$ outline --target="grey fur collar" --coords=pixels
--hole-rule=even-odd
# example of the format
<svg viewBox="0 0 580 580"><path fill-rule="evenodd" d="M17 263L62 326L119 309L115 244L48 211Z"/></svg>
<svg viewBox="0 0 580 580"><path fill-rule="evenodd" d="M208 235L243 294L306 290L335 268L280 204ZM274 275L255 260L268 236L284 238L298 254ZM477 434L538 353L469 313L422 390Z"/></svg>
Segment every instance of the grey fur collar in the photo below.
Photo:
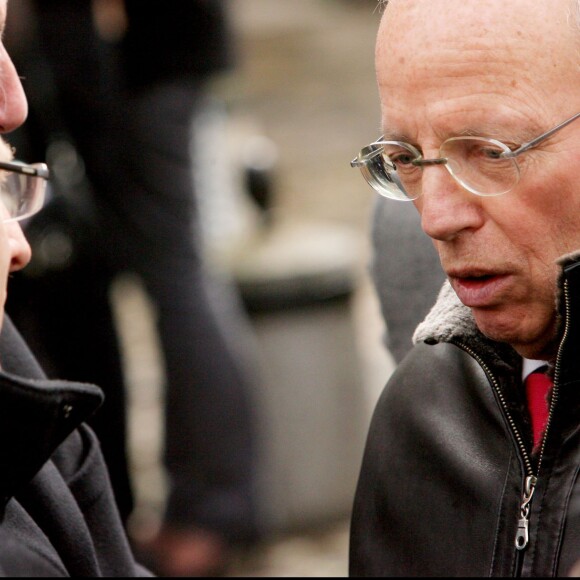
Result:
<svg viewBox="0 0 580 580"><path fill-rule="evenodd" d="M471 309L462 304L448 281L446 281L439 295L437 302L422 324L418 326L413 338L414 343L424 342L429 344L446 343L452 342L469 346L499 371L502 367L510 376L514 376L515 369L521 368L521 357L509 345L493 341L484 336L478 328L472 313Z"/></svg>
<svg viewBox="0 0 580 580"><path fill-rule="evenodd" d="M563 256L558 260L558 264L563 268L574 263L580 262L580 249L576 251Z"/></svg>
<svg viewBox="0 0 580 580"><path fill-rule="evenodd" d="M433 308L424 321L417 328L413 338L414 345L420 342L436 343L441 342L448 342L454 339L473 339L480 334L470 309L462 304L448 281L446 281Z"/></svg>

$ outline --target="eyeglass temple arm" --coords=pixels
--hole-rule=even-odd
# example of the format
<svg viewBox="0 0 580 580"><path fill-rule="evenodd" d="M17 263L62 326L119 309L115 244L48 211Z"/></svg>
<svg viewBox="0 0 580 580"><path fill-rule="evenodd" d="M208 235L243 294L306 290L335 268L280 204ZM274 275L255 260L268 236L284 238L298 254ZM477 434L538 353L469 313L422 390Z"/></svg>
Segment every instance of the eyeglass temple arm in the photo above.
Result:
<svg viewBox="0 0 580 580"><path fill-rule="evenodd" d="M509 153L504 154L503 157L508 158L513 158L533 148L542 142L550 137L555 133L570 124L577 119L580 118L580 113L577 114L565 121L559 125L529 142L522 145L517 149Z"/></svg>
<svg viewBox="0 0 580 580"><path fill-rule="evenodd" d="M39 177L48 180L50 177L50 172L48 168L45 164L31 165L7 162L0 162L0 169L34 177Z"/></svg>

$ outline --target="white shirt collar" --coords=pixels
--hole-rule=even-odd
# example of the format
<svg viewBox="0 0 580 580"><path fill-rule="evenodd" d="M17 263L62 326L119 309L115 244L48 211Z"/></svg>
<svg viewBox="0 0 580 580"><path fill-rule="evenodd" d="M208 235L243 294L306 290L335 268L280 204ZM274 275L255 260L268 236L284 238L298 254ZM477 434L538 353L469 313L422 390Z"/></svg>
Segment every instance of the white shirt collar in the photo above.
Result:
<svg viewBox="0 0 580 580"><path fill-rule="evenodd" d="M522 381L525 382L528 376L540 368L549 364L545 361L533 360L524 358L523 360Z"/></svg>

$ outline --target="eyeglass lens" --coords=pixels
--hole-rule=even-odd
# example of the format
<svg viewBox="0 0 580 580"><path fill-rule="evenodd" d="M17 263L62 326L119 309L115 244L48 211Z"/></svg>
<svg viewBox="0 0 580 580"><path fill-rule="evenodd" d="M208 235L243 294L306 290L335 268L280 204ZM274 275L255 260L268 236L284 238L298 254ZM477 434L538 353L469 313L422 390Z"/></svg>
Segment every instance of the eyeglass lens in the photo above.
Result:
<svg viewBox="0 0 580 580"><path fill-rule="evenodd" d="M407 201L412 199L411 194L407 192L396 171L395 167L390 161L384 152L375 155L366 162L360 165L360 169L367 182L380 194L386 197L402 201Z"/></svg>
<svg viewBox="0 0 580 580"><path fill-rule="evenodd" d="M500 195L510 190L518 183L520 176L519 167L514 159L502 157L502 153L510 152L508 147L497 141L474 137L451 138L443 144L440 151L440 157L446 160L445 166L454 179L470 192L482 195ZM417 199L422 194L422 176L423 168L415 150L406 147L402 144L385 142L381 147L382 151L361 167L366 179L380 194L390 198L404 201Z"/></svg>
<svg viewBox="0 0 580 580"><path fill-rule="evenodd" d="M2 203L0 210L0 220L6 222L22 220L35 214L41 209L44 203L46 184L45 179L37 176L24 175L4 170L0 170L0 200Z"/></svg>
<svg viewBox="0 0 580 580"><path fill-rule="evenodd" d="M447 167L452 176L462 185L472 192L481 195L500 195L510 190L518 183L520 175L519 168L514 159L502 157L503 153L509 152L509 148L501 143L486 139L466 137L450 139L443 144L440 152L441 156L449 160Z"/></svg>

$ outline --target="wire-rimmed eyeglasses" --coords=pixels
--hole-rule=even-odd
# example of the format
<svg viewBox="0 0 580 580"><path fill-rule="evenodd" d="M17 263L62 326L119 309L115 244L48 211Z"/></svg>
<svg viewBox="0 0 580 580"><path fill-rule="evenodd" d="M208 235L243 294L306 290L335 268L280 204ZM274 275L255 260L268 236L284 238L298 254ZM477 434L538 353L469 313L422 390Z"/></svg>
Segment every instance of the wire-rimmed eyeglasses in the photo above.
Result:
<svg viewBox="0 0 580 580"><path fill-rule="evenodd" d="M424 167L434 165L444 165L454 180L469 192L482 196L496 196L509 192L519 183L521 172L516 158L523 153L535 147L580 117L580 112L539 136L513 149L495 139L474 136L452 137L441 144L438 159L424 159L420 150L408 143L380 139L362 149L357 157L351 162L351 166L359 168L369 185L382 196L399 201L411 201L416 199L422 194L422 171Z"/></svg>
<svg viewBox="0 0 580 580"><path fill-rule="evenodd" d="M6 223L25 220L40 211L44 204L46 193L47 184L50 174L47 166L42 163L28 165L20 162L0 162L0 218L1 222Z"/></svg>

